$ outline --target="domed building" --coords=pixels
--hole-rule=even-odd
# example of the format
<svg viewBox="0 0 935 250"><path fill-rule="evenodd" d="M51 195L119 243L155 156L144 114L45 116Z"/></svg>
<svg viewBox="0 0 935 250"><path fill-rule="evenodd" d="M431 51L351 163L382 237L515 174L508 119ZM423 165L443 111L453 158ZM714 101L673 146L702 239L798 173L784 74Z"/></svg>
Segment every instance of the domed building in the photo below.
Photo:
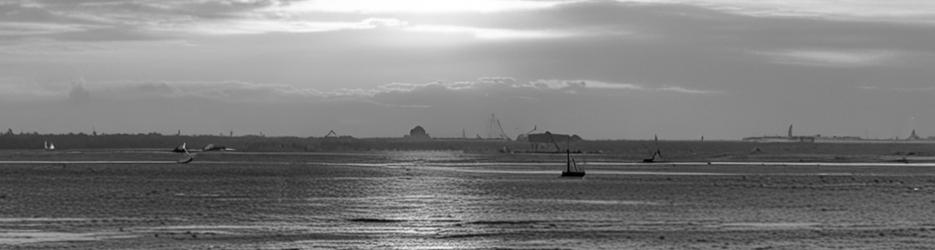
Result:
<svg viewBox="0 0 935 250"><path fill-rule="evenodd" d="M417 126L410 130L409 135L406 136L407 139L418 140L427 140L432 138L426 133L426 132L424 128L420 126Z"/></svg>

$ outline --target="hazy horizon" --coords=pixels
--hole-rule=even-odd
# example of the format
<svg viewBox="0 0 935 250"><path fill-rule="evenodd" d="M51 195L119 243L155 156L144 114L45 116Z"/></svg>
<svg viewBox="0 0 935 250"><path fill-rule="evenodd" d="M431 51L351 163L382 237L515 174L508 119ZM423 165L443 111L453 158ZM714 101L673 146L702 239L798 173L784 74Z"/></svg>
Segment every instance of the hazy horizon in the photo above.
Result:
<svg viewBox="0 0 935 250"><path fill-rule="evenodd" d="M655 134L662 140L735 139L752 136L785 135L788 124L794 124L796 135L855 136L870 138L906 138L913 129L924 138L935 134L935 3L917 0L874 1L870 0L753 2L729 0L399 0L395 1L357 0L146 0L0 1L0 129L44 133L147 133L222 134L318 137L330 132L358 137L400 137L419 124L435 137L486 136L491 113L497 116L510 137L532 130L576 134L588 139L652 139Z"/></svg>

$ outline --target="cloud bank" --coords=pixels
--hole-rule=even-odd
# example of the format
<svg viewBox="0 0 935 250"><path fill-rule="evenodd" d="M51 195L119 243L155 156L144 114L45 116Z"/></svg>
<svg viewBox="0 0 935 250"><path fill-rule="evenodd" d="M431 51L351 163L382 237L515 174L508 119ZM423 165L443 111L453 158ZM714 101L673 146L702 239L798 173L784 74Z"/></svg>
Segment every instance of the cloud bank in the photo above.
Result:
<svg viewBox="0 0 935 250"><path fill-rule="evenodd" d="M15 93L22 95L40 91L46 97L13 99L3 96L0 111L13 121L12 126L31 123L44 124L33 128L45 131L65 131L94 126L100 131L161 131L178 128L199 133L215 133L210 128L225 127L243 133L254 128L264 128L264 133L271 135L312 135L341 127L345 133L357 136L389 136L420 124L440 136L457 136L464 129L471 133L484 134L485 120L492 112L501 117L510 134L536 126L557 131L572 131L594 138L606 138L609 127L600 125L619 123L625 116L607 115L607 111L620 112L644 112L636 107L659 101L679 103L689 100L699 101L721 95L725 92L696 90L679 87L650 87L642 85L580 80L545 80L521 81L508 77L486 77L470 81L413 83L391 83L368 89L343 89L324 91L279 84L263 84L239 82L108 82L82 81L59 85L60 89L36 86L31 90L22 89ZM617 137L637 136L638 126L619 131ZM606 120L606 123L578 124L574 121ZM380 121L386 126L373 126L373 121ZM44 116L29 115L36 112Z"/></svg>
<svg viewBox="0 0 935 250"><path fill-rule="evenodd" d="M68 98L114 100L162 99L192 98L228 102L307 102L324 101L337 98L344 99L353 98L364 100L384 97L390 95L407 95L418 93L443 91L455 95L472 95L481 96L500 95L505 93L532 98L543 93L569 95L584 94L612 96L629 93L655 94L662 93L693 95L699 94L706 95L727 93L719 90L700 90L677 86L648 87L643 85L624 83L612 83L589 80L538 80L523 82L510 77L483 77L472 81L414 83L389 83L366 89L351 89L345 88L327 91L284 84L265 84L233 81L211 82L185 81L172 82L162 81L124 81L88 82L82 79L69 84L56 84L57 88L49 86L13 84L22 79L8 79L0 82L0 86L4 91L0 95L6 100L29 100L35 98Z"/></svg>

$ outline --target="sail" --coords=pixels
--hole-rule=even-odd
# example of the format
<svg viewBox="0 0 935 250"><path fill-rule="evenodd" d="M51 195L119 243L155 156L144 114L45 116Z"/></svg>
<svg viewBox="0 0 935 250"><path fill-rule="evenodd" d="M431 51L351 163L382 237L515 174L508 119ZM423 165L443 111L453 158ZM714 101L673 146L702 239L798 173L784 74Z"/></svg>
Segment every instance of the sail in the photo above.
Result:
<svg viewBox="0 0 935 250"><path fill-rule="evenodd" d="M183 153L188 152L186 143L182 143L182 144L173 149L172 152L181 153Z"/></svg>
<svg viewBox="0 0 935 250"><path fill-rule="evenodd" d="M582 177L585 175L585 171L578 169L575 160L570 155L570 150L566 148L566 170L562 172L561 176L564 177Z"/></svg>

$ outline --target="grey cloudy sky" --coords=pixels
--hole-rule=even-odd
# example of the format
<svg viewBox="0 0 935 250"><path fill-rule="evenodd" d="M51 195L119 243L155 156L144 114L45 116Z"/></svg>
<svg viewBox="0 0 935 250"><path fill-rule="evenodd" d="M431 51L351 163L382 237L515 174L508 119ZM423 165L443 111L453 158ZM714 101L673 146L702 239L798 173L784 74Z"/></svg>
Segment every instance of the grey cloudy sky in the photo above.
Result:
<svg viewBox="0 0 935 250"><path fill-rule="evenodd" d="M175 132L214 134L231 130L239 134L322 136L330 130L362 137L400 136L419 123L435 136L460 136L463 128L470 134L486 134L488 116L495 112L511 137L532 127L579 134L586 138L647 139L658 133L662 139L736 138L781 133L792 122L801 134L868 136L877 138L904 137L915 128L925 137L935 133L935 2L922 0L752 1L726 0L111 0L0 0L0 126L27 131L54 132L89 131L92 126L100 132Z"/></svg>

